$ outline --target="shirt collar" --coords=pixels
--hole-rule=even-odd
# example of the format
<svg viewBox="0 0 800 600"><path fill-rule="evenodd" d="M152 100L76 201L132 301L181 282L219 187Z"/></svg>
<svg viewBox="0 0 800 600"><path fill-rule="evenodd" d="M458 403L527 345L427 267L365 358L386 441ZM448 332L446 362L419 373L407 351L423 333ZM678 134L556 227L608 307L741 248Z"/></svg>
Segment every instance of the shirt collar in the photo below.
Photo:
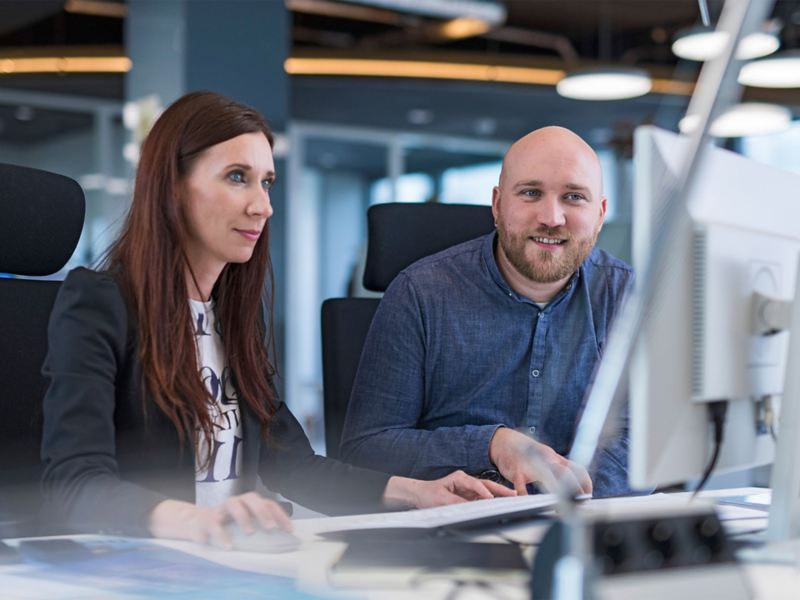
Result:
<svg viewBox="0 0 800 600"><path fill-rule="evenodd" d="M519 294L510 287L500 272L496 259L494 251L495 245L497 238L497 231L485 236L482 249L482 256L484 264L493 283L504 295L513 298L518 301L530 304L538 309L538 306L528 298ZM572 275L565 286L550 300L545 308L538 310L547 311L559 304L566 297L572 294L577 285L579 279L584 271L588 258L587 257L576 272Z"/></svg>

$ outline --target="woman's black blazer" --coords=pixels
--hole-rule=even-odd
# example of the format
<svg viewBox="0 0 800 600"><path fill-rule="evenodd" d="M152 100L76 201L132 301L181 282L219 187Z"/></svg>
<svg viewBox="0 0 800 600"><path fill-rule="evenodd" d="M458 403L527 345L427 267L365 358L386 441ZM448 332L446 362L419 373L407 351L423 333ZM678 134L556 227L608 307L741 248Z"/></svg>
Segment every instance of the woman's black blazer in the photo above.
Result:
<svg viewBox="0 0 800 600"><path fill-rule="evenodd" d="M103 531L147 536L146 519L156 504L168 498L193 502L195 493L195 457L192 443L181 444L175 427L147 396L143 398L137 327L129 306L112 274L82 269L72 270L61 287L51 315L48 332L49 349L42 373L51 381L44 400L44 427L42 447L45 518L55 524L82 531ZM242 477L245 489L255 489L259 475L267 487L302 505L321 512L337 514L378 510L389 475L357 468L315 455L300 425L282 402L272 419L267 442L261 437L256 417L242 401L243 441Z"/></svg>

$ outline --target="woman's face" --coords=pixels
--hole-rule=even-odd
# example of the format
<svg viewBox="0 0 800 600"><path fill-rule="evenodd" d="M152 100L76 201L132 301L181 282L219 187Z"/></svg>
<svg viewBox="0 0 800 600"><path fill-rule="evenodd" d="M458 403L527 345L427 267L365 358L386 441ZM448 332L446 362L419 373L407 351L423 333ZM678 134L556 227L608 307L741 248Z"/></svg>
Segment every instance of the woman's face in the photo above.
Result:
<svg viewBox="0 0 800 600"><path fill-rule="evenodd" d="M262 132L243 134L208 148L195 160L183 183L183 205L188 227L189 238L184 249L192 269L198 276L209 275L216 277L228 262L241 263L250 260L257 241L273 211L270 203L269 190L275 178L273 156L267 139Z"/></svg>

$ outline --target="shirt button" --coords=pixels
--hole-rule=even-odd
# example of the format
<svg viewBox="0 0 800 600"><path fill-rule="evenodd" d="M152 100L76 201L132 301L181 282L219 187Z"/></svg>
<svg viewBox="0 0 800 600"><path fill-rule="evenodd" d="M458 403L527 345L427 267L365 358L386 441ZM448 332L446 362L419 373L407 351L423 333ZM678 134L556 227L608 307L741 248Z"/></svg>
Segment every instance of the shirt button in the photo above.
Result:
<svg viewBox="0 0 800 600"><path fill-rule="evenodd" d="M540 373L541 372L537 369L533 369L531 373L534 378L539 377Z"/></svg>

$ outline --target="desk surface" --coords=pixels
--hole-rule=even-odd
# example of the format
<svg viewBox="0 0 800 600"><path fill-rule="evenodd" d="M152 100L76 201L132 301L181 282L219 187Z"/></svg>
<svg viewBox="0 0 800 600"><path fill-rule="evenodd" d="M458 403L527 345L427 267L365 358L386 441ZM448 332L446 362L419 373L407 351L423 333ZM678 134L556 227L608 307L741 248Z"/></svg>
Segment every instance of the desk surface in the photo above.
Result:
<svg viewBox="0 0 800 600"><path fill-rule="evenodd" d="M258 590L258 597L310 599L315 596L361 598L450 598L455 592L459 600L475 598L502 598L512 600L530 597L527 586L518 583L500 584L492 583L491 589L468 583L455 591L456 583L445 579L428 579L408 589L332 589L328 583L328 570L345 548L345 544L308 535L299 551L271 555L225 551L186 542L158 540L131 540L93 536L75 536L89 543L116 539L120 549L141 548L125 558L139 573L143 564L177 585L181 577L190 578L196 592L181 594L181 598L221 598L216 587L222 576L226 592L223 597L243 596L248 591ZM4 598L112 598L171 597L168 588L153 584L153 578L137 582L135 574L125 586L116 585L107 578L99 579L96 573L72 573L60 568L56 578L53 569L41 564L0 565L0 595ZM796 565L744 564L744 570L758 599L797 598L800 587L800 568ZM501 534L486 534L476 537L474 541L514 541L526 544L538 544L547 526L539 522L504 527ZM727 529L735 535L764 528L767 519L762 515L725 508L721 514ZM758 490L747 488L708 492L703 496L714 497L748 494ZM648 498L620 499L616 503L648 503ZM532 559L532 545L525 550L526 558ZM224 567L236 568L242 575L228 570ZM8 540L13 546L18 540Z"/></svg>

